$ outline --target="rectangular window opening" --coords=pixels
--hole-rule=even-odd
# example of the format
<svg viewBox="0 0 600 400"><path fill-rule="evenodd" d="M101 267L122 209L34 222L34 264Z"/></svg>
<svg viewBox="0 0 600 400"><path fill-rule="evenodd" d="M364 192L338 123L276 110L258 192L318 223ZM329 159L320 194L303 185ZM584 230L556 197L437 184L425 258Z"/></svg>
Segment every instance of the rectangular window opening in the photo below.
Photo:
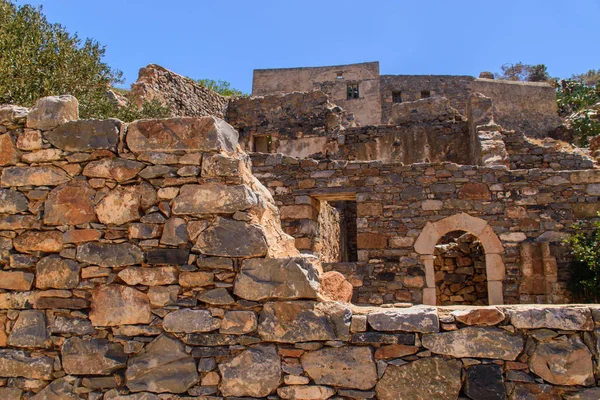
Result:
<svg viewBox="0 0 600 400"><path fill-rule="evenodd" d="M392 97L393 103L401 103L402 101L402 92L400 91L396 91L392 92Z"/></svg>
<svg viewBox="0 0 600 400"><path fill-rule="evenodd" d="M347 99L349 100L354 99L358 99L359 97L359 84L357 83L353 84L348 84L347 87Z"/></svg>
<svg viewBox="0 0 600 400"><path fill-rule="evenodd" d="M431 92L428 90L424 90L422 91L421 92L421 97L422 99L431 97Z"/></svg>
<svg viewBox="0 0 600 400"><path fill-rule="evenodd" d="M256 136L254 137L253 150L254 152L265 153L269 153L271 152L272 144L272 139L270 135L265 135L267 136Z"/></svg>

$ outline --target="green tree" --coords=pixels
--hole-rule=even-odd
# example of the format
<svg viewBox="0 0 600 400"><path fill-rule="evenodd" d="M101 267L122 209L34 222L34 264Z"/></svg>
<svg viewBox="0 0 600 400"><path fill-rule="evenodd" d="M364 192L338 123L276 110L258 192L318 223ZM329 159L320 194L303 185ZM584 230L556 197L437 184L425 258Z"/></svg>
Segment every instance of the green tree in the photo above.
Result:
<svg viewBox="0 0 600 400"><path fill-rule="evenodd" d="M569 285L570 290L577 301L595 303L600 302L600 222L597 221L593 223L592 230L585 231L582 223L574 227L576 232L568 237L565 241L570 247L570 252L574 260L572 264L572 273Z"/></svg>
<svg viewBox="0 0 600 400"><path fill-rule="evenodd" d="M123 113L107 94L110 87L123 82L121 72L108 66L103 60L105 48L96 41L88 38L82 41L77 34L69 34L61 24L50 23L42 12L42 7L35 7L28 5L18 6L9 0L0 0L0 103L8 103L31 107L40 97L55 95L70 94L78 98L81 118L99 118L118 117ZM151 117L153 112L165 113L157 104L146 104L138 111L145 116ZM131 108L125 114L134 115Z"/></svg>
<svg viewBox="0 0 600 400"><path fill-rule="evenodd" d="M234 96L248 96L245 94L241 91L231 87L231 83L223 80L202 79L198 79L194 81L202 86L212 90L222 95L227 97Z"/></svg>
<svg viewBox="0 0 600 400"><path fill-rule="evenodd" d="M579 74L574 74L571 79L582 83L586 86L593 87L597 87L600 80L600 69L597 70L591 69L585 73Z"/></svg>

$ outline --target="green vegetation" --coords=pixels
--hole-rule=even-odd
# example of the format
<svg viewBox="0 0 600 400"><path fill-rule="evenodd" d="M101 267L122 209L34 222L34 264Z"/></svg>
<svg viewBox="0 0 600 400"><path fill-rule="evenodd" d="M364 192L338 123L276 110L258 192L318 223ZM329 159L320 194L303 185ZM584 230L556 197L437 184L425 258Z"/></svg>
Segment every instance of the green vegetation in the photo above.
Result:
<svg viewBox="0 0 600 400"><path fill-rule="evenodd" d="M108 95L108 90L114 85L123 83L122 74L119 70L113 69L102 61L106 49L96 41L88 38L82 41L77 35L68 33L62 25L50 23L42 12L42 8L28 5L19 6L8 0L0 0L0 103L8 103L31 107L41 97L55 95L70 94L78 98L81 118L105 118L112 117L128 120L132 117L155 117L167 115L170 111L157 102L146 102L140 110L132 105L122 108L118 107Z"/></svg>
<svg viewBox="0 0 600 400"><path fill-rule="evenodd" d="M501 68L502 73L495 73L496 79L510 80L515 81L542 82L547 82L553 80L547 72L547 68L544 64L530 65L519 62L515 64L504 64Z"/></svg>
<svg viewBox="0 0 600 400"><path fill-rule="evenodd" d="M221 95L226 97L235 96L248 96L241 91L231 87L230 82L225 81L221 80L203 79L196 79L195 82L202 86L212 90Z"/></svg>
<svg viewBox="0 0 600 400"><path fill-rule="evenodd" d="M597 221L593 223L592 231L585 231L582 223L574 227L576 232L568 237L565 241L570 247L570 251L574 260L572 264L572 275L569 284L569 288L573 295L576 301L585 302L596 303L600 302L600 222Z"/></svg>

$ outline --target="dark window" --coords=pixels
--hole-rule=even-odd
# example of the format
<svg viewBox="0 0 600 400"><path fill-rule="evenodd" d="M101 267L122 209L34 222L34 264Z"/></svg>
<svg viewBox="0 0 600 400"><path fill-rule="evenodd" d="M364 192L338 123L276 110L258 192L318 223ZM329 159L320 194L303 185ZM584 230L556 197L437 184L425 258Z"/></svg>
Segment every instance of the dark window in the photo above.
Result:
<svg viewBox="0 0 600 400"><path fill-rule="evenodd" d="M337 74L336 78L339 80L343 79L343 73L341 72L337 72Z"/></svg>
<svg viewBox="0 0 600 400"><path fill-rule="evenodd" d="M271 145L272 141L271 136L255 136L254 139L254 146L253 151L256 152L265 153L269 153L271 150Z"/></svg>
<svg viewBox="0 0 600 400"><path fill-rule="evenodd" d="M422 99L431 97L431 94L429 90L423 90L425 91L421 91L421 97Z"/></svg>
<svg viewBox="0 0 600 400"><path fill-rule="evenodd" d="M348 100L353 99L358 99L359 97L359 85L357 84L348 84L347 87L347 98Z"/></svg>
<svg viewBox="0 0 600 400"><path fill-rule="evenodd" d="M392 92L392 95L393 103L401 103L402 101L402 93L399 91L394 91L396 92Z"/></svg>

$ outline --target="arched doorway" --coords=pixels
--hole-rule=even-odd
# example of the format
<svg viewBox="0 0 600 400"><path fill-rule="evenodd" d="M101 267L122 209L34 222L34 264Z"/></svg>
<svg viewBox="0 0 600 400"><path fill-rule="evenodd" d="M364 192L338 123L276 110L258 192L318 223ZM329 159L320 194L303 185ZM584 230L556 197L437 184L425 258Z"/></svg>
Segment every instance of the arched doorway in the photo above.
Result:
<svg viewBox="0 0 600 400"><path fill-rule="evenodd" d="M423 290L423 304L437 305L436 292L434 258L435 247L443 236L453 231L465 231L478 237L485 252L485 258L488 294L488 301L490 305L503 304L503 295L502 282L505 276L505 268L501 254L505 253L501 242L487 222L483 219L471 216L465 213L459 213L433 223L429 222L425 225L414 246L415 250L420 256L422 262L425 267L426 279L425 286Z"/></svg>

